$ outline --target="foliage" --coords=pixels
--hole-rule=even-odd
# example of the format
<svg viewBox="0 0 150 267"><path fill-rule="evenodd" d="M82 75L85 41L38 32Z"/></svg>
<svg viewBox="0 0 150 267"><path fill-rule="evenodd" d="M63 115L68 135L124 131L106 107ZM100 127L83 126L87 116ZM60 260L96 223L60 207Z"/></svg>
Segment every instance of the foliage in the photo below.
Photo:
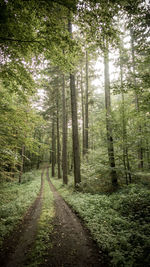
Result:
<svg viewBox="0 0 150 267"><path fill-rule="evenodd" d="M26 150L34 154L38 154L39 144L42 150L42 145L39 139L35 134L36 129L40 128L40 124L44 124L41 116L34 111L31 104L31 99L26 100L16 94L15 92L9 93L7 89L2 85L0 95L1 96L0 103L0 109L1 113L0 120L1 125L0 134L0 180L7 179L12 179L15 174L19 171L19 167L21 163L21 152L22 146L25 146ZM24 155L25 160L29 158Z"/></svg>
<svg viewBox="0 0 150 267"><path fill-rule="evenodd" d="M25 174L24 175L23 180L24 180L22 184L18 184L16 181L12 182L7 182L1 183L0 194L0 215L1 219L0 224L0 234L1 238L0 241L0 245L2 245L3 239L12 232L14 228L21 220L23 216L35 199L40 189L41 181L40 177L40 172L38 171L32 171Z"/></svg>
<svg viewBox="0 0 150 267"><path fill-rule="evenodd" d="M150 209L150 197L149 190L139 185L131 185L115 193L109 194L98 194L82 193L76 192L65 186L61 186L60 180L53 180L53 182L59 191L65 199L79 215L84 221L86 225L90 230L94 238L97 242L100 248L107 252L108 252L111 262L111 266L148 266L149 262L149 239L150 229L149 225Z"/></svg>

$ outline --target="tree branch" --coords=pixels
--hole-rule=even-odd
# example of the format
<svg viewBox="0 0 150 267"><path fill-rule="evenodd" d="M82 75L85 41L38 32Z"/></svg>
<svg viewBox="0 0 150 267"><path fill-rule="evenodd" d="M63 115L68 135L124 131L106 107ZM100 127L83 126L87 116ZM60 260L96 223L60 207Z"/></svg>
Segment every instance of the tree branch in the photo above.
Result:
<svg viewBox="0 0 150 267"><path fill-rule="evenodd" d="M14 39L10 38L0 37L0 42L10 41L11 42L21 42L25 43L23 42L28 43L36 43L34 42L39 43L40 43L40 41L34 40L26 40Z"/></svg>

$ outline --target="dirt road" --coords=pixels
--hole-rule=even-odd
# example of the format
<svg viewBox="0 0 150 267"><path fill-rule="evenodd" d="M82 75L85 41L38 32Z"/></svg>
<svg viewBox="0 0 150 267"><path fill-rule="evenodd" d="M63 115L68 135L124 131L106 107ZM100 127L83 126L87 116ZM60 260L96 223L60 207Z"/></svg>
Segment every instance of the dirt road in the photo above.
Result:
<svg viewBox="0 0 150 267"><path fill-rule="evenodd" d="M44 266L61 267L59 266L68 267L95 267L108 266L102 262L102 254L99 250L95 243L92 239L89 233L83 226L83 225L79 219L72 211L58 193L49 178L49 172L47 168L47 178L51 189L54 195L55 206L55 210L56 214L54 222L54 231L52 236L52 240L53 246L49 253L49 258L47 258L47 264L43 265Z"/></svg>
<svg viewBox="0 0 150 267"><path fill-rule="evenodd" d="M49 236L53 247L48 251L48 255L43 260L43 264L41 264L41 267L83 267L106 267L107 265L103 260L103 254L99 250L96 244L92 239L88 231L84 228L83 224L77 216L71 210L66 203L58 193L50 180L49 175L49 171L48 167L45 171L45 177L43 176L44 170L42 171L41 178L41 188L40 193L34 203L30 208L28 212L24 218L23 222L14 232L11 236L4 244L5 249L1 252L0 267L18 267L29 266L28 255L34 243L37 230L37 223L39 216L40 218L42 203L42 195L43 191L44 179L48 178L47 179L49 183L50 189L53 193L54 197L55 213L55 217L53 223L53 233Z"/></svg>

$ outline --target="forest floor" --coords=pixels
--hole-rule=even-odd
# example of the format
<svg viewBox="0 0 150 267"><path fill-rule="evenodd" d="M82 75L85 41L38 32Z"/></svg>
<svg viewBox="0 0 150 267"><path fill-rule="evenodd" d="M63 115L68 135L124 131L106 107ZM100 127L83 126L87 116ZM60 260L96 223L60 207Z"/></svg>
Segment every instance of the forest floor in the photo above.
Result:
<svg viewBox="0 0 150 267"><path fill-rule="evenodd" d="M47 176L47 178L49 185L54 197L55 216L53 222L53 231L50 235L50 238L52 246L48 250L48 252L45 257L44 255L43 262L39 265L45 267L49 266L56 267L62 267L60 266L68 267L72 266L81 267L86 267L107 266L106 260L104 263L103 254L93 240L88 230L84 227L82 222L72 211L56 190L50 180L49 175L49 171L47 167L46 177L44 179L44 170L42 171L41 178L41 189L39 194L37 198L24 217L22 224L18 226L8 239L4 241L3 249L0 256L0 266L5 267L14 267L33 266L37 266L33 263L29 263L28 255L32 249L36 238L37 230L38 220L40 216L42 207L42 196L43 192L44 180Z"/></svg>

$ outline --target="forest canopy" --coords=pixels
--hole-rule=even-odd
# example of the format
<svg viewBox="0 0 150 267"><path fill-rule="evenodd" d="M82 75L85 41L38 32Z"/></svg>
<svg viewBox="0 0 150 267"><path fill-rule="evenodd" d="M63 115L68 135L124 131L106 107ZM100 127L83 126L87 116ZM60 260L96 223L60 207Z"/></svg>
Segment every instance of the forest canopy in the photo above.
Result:
<svg viewBox="0 0 150 267"><path fill-rule="evenodd" d="M1 60L0 71L0 114L1 127L0 134L0 180L18 177L21 182L22 173L34 167L38 168L42 162L51 163L53 177L56 171L59 178L63 176L63 183L67 183L69 174L74 173L74 186L84 183L87 176L99 189L100 184L116 187L120 184L128 184L137 179L139 172L148 172L150 167L150 141L149 134L150 104L149 47L149 6L148 1L140 0L132 1L128 0L122 1L49 1L45 0L41 1L29 0L25 1L17 0L11 1L7 0L0 3L0 56Z"/></svg>

